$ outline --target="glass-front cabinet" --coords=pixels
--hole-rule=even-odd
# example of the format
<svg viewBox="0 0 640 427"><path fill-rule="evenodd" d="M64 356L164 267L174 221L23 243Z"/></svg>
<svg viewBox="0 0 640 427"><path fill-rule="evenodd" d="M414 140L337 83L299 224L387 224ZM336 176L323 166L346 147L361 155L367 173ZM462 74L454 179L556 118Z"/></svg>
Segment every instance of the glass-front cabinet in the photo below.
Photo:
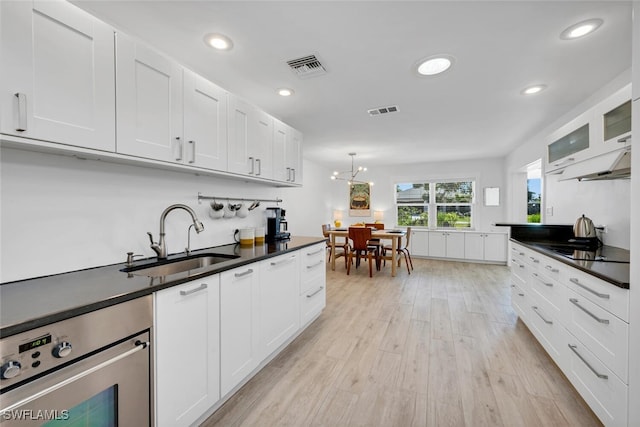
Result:
<svg viewBox="0 0 640 427"><path fill-rule="evenodd" d="M560 138L554 142L548 145L548 159L550 164L561 166L562 162L559 161L581 151L589 148L589 125L588 123Z"/></svg>
<svg viewBox="0 0 640 427"><path fill-rule="evenodd" d="M606 113L603 116L603 137L605 143L613 142L614 143L626 143L631 137L631 121L632 107L631 99Z"/></svg>

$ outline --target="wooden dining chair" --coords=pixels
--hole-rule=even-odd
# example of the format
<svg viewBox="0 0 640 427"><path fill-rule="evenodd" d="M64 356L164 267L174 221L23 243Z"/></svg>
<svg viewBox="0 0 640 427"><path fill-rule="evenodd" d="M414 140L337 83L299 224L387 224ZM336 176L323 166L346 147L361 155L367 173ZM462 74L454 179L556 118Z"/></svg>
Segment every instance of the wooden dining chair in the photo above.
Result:
<svg viewBox="0 0 640 427"><path fill-rule="evenodd" d="M382 254L383 250L383 247L381 241L377 238L373 238L369 240L369 244L373 245L377 245L379 247L378 250L379 254ZM365 227L372 228L370 229L383 230L384 228L384 224L380 223L365 223Z"/></svg>
<svg viewBox="0 0 640 427"><path fill-rule="evenodd" d="M336 241L336 259L340 257L344 257L345 261L345 268L347 261L347 254L349 249L349 245L347 239L343 240L345 241L340 242ZM322 224L322 232L324 237L327 238L326 246L328 253L327 262L331 261L332 246L330 241L330 237L328 233L332 228L330 224Z"/></svg>
<svg viewBox="0 0 640 427"><path fill-rule="evenodd" d="M351 274L350 273L354 253L356 257L356 269L359 265L360 261L360 256L366 254L369 262L369 276L372 277L373 263L375 256L376 268L378 271L380 267L380 247L377 245L372 245L368 243L371 238L371 228L365 227L349 227L348 235L350 242L350 246L348 254L347 267L347 274Z"/></svg>
<svg viewBox="0 0 640 427"><path fill-rule="evenodd" d="M413 270L413 266L412 261L408 247L409 247L411 234L411 227L407 227L406 232L406 237L403 242L403 239L399 239L400 241L396 250L398 255L402 254L404 256L405 262L407 266L408 273L411 274L411 270ZM382 250L383 258L386 256L386 251L392 251L393 249L391 245L385 245ZM402 258L398 257L398 266L400 266L401 259ZM385 263L386 265L386 258Z"/></svg>

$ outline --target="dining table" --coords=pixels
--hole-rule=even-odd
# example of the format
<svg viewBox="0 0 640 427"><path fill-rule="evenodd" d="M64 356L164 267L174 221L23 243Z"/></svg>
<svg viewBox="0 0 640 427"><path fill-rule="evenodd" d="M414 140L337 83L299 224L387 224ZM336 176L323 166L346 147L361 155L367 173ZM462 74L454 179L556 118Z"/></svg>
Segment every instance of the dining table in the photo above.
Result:
<svg viewBox="0 0 640 427"><path fill-rule="evenodd" d="M406 236L406 231L397 229L384 229L382 230L372 229L372 239L382 239L391 240L392 244L391 254L384 257L380 256L384 259L389 259L391 262L391 276L396 277L398 256L397 250L401 243L402 237ZM336 251L336 238L348 238L348 228L335 228L327 231L327 233L330 239L331 251L331 269L335 271Z"/></svg>

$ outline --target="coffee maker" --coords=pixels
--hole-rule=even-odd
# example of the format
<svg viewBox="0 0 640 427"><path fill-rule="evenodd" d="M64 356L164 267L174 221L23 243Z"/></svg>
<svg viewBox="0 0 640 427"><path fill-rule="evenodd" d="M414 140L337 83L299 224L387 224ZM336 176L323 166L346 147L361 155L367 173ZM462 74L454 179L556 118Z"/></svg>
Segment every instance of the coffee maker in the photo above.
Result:
<svg viewBox="0 0 640 427"><path fill-rule="evenodd" d="M275 208L266 208L267 216L267 241L272 242L280 240L289 239L290 235L287 222L285 218L285 210L277 207Z"/></svg>

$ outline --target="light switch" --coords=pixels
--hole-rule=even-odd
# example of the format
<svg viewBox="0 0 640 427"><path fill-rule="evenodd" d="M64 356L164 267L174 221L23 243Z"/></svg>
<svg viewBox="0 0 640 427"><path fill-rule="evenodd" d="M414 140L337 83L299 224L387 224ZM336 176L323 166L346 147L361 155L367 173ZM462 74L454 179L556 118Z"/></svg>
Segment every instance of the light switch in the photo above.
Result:
<svg viewBox="0 0 640 427"><path fill-rule="evenodd" d="M546 207L545 211L547 216L553 216L553 207Z"/></svg>

